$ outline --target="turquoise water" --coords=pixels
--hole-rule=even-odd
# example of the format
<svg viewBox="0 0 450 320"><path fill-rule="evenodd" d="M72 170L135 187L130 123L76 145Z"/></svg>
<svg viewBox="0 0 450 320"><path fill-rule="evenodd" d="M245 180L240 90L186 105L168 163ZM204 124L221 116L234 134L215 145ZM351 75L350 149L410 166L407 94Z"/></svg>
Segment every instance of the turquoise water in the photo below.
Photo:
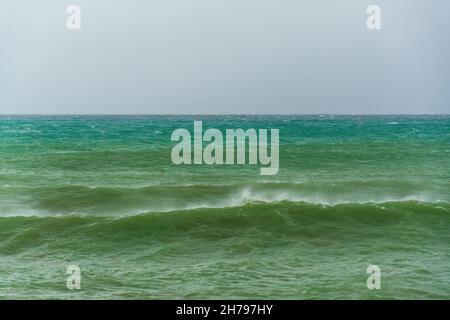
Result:
<svg viewBox="0 0 450 320"><path fill-rule="evenodd" d="M197 298L378 299L450 298L450 116L0 116L0 298L119 299ZM280 130L280 170L276 176L260 176L259 165L214 166L200 165L173 165L170 160L172 131L178 128L193 130L193 120L202 120L204 128L253 128L257 129L276 128ZM74 263L82 269L81 291L66 289L66 268ZM372 264L379 265L382 274L380 290L368 290L366 268Z"/></svg>

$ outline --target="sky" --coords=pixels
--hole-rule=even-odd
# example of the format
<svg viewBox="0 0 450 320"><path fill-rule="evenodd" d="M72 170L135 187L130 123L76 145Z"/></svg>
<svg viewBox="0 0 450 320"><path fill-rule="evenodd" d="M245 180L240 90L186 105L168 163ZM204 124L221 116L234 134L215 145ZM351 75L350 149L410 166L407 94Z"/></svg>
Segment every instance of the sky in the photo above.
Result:
<svg viewBox="0 0 450 320"><path fill-rule="evenodd" d="M325 114L381 114L450 113L450 2L446 0L231 0L16 0L2 2L0 6L0 114ZM81 7L81 30L67 30L67 8L71 3ZM381 7L381 30L368 30L366 9L370 4Z"/></svg>

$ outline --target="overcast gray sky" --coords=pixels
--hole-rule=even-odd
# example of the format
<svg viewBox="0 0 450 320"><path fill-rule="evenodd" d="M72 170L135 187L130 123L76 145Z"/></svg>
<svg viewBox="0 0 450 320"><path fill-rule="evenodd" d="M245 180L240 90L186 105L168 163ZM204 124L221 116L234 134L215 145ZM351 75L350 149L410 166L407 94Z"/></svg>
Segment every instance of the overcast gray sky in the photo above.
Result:
<svg viewBox="0 0 450 320"><path fill-rule="evenodd" d="M94 113L164 113L220 113L450 113L450 2L446 0L228 0L16 0L1 2L0 11L0 113L73 113L77 114ZM372 3L382 8L382 31L369 31L366 27L366 9ZM81 31L66 30L66 10L69 3L81 6Z"/></svg>

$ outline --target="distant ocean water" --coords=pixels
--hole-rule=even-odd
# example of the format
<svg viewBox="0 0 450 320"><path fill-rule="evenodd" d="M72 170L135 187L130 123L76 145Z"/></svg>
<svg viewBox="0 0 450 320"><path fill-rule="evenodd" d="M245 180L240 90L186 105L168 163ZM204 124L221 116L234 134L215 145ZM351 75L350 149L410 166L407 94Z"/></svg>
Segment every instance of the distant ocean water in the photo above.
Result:
<svg viewBox="0 0 450 320"><path fill-rule="evenodd" d="M58 299L81 298L158 299L175 298L400 299L431 298L450 299L450 116L0 116L0 298L54 298ZM276 128L280 130L280 170L276 176L260 176L258 166L241 166L173 165L170 159L172 131L178 128L192 129L194 120L202 120L204 128ZM82 291L71 291L66 288L66 267L74 263L82 269ZM382 274L382 290L368 290L366 268L372 264L380 266Z"/></svg>

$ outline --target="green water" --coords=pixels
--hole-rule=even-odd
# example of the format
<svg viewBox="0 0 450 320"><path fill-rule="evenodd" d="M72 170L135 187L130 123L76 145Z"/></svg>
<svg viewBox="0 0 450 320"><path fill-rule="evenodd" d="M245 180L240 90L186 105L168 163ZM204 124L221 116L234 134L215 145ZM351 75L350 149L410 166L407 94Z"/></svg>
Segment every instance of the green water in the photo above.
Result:
<svg viewBox="0 0 450 320"><path fill-rule="evenodd" d="M0 298L51 299L133 298L142 299L183 298L392 299L450 299L450 116L87 116L0 116ZM280 170L276 176L260 176L259 165L210 166L204 165L173 165L170 160L172 131L178 128L193 130L193 120L202 120L204 128L276 128L280 130ZM74 263L82 269L81 290L67 290L65 269ZM368 290L366 269L370 264L379 265L382 274L380 290Z"/></svg>

